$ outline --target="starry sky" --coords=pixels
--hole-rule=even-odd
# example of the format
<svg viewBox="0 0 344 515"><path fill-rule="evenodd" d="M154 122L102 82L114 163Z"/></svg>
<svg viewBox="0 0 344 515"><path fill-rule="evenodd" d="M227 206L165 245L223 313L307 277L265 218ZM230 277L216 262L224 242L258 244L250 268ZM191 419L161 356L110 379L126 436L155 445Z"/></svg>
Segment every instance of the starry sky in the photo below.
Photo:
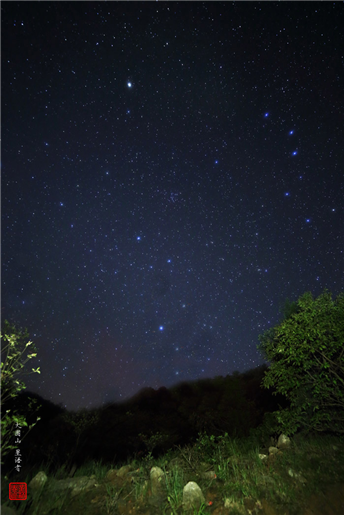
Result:
<svg viewBox="0 0 344 515"><path fill-rule="evenodd" d="M41 373L25 377L27 389L73 410L127 399L145 387L158 387L251 369L265 363L257 348L258 336L281 320L280 308L286 298L295 300L308 290L318 297L326 287L336 297L344 285L344 83L343 2L2 2L2 317L27 328L39 354L28 365L41 368Z"/></svg>

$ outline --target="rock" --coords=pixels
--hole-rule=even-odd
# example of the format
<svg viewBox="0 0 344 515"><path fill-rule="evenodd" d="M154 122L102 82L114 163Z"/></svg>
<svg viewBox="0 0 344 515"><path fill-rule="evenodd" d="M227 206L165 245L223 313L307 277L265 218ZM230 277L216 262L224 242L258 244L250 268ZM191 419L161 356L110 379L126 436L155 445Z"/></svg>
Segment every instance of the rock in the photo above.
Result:
<svg viewBox="0 0 344 515"><path fill-rule="evenodd" d="M17 513L13 508L2 505L1 508L1 515L17 515Z"/></svg>
<svg viewBox="0 0 344 515"><path fill-rule="evenodd" d="M282 434L279 437L278 441L277 446L279 449L284 449L289 448L291 443L289 438L286 435Z"/></svg>
<svg viewBox="0 0 344 515"><path fill-rule="evenodd" d="M86 476L74 478L69 478L62 480L54 480L48 486L56 491L71 489L71 497L73 497L82 491L91 489L98 486L98 484L95 476L93 475L89 477ZM39 490L45 485L48 479L44 472L39 472L30 482L28 486L35 494Z"/></svg>
<svg viewBox="0 0 344 515"><path fill-rule="evenodd" d="M269 448L269 454L274 454L278 453L278 448L272 446L270 447Z"/></svg>
<svg viewBox="0 0 344 515"><path fill-rule="evenodd" d="M28 486L35 492L36 492L42 488L45 484L48 478L47 478L46 474L42 471L40 471L30 482Z"/></svg>
<svg viewBox="0 0 344 515"><path fill-rule="evenodd" d="M205 502L205 498L199 486L195 482L191 481L184 486L183 492L183 506L185 510L195 509L193 508L199 509L202 503Z"/></svg>
<svg viewBox="0 0 344 515"><path fill-rule="evenodd" d="M166 502L167 490L164 471L159 467L155 466L151 468L149 477L143 477L140 469L133 465L126 465L118 469L110 468L104 479L97 482L96 476L70 478L57 480L53 478L48 479L44 472L39 472L28 485L29 492L35 497L36 493L41 493L39 509L39 515L49 515L52 511L52 505L55 510L61 510L65 497L69 503L77 502L74 498L84 491L94 491L94 497L91 502L96 509L103 510L109 501L108 486L115 492L111 500L114 505L118 503L119 513L127 513L125 510L128 505L128 494L121 498L120 492L127 487L133 491L132 484L143 486L140 496L141 502L145 502L146 493L148 493L149 502L156 512L162 504ZM196 482L191 481L184 486L182 500L184 511L192 511L200 508L201 504L205 502L205 497L200 487ZM289 447L291 441L284 435L280 435L277 446L269 446L269 454L258 454L259 458L265 463L268 469L283 453L280 448ZM209 485L213 481L219 481L211 464L201 461L201 467L197 472L199 476L209 479ZM290 468L285 471L293 478L297 485L306 485L306 479L296 471ZM238 509L241 507L231 499L226 499L219 510ZM239 456L231 456L229 461L239 467L247 465L244 460L242 464ZM254 512L258 510L258 505L252 510L254 499L247 499L245 505L248 511ZM171 470L167 474L176 466L181 466L180 459L175 458L170 461L167 466ZM14 509L4 506L2 510L2 515L17 515ZM274 484L274 480L267 471L264 477L264 482ZM209 489L206 494L209 502ZM60 494L65 492L66 496Z"/></svg>
<svg viewBox="0 0 344 515"><path fill-rule="evenodd" d="M105 479L108 481L114 480L117 476L118 475L118 471L114 469L110 469L106 474Z"/></svg>
<svg viewBox="0 0 344 515"><path fill-rule="evenodd" d="M162 491L163 487L165 486L165 482L164 479L165 475L163 471L160 467L154 467L151 468L150 474L152 489L152 495L155 496L159 495Z"/></svg>
<svg viewBox="0 0 344 515"><path fill-rule="evenodd" d="M300 483L305 484L307 483L307 481L301 474L297 473L290 468L289 467L288 472L289 476L294 478L298 480Z"/></svg>
<svg viewBox="0 0 344 515"><path fill-rule="evenodd" d="M130 471L131 469L130 465L124 465L126 466L122 466L117 472L117 476L121 477L125 477Z"/></svg>
<svg viewBox="0 0 344 515"><path fill-rule="evenodd" d="M98 487L99 485L95 476L93 475L90 477L85 476L67 480L68 481L67 488L71 489L71 497L73 497L79 494L80 492L89 490L95 487Z"/></svg>
<svg viewBox="0 0 344 515"><path fill-rule="evenodd" d="M224 507L225 509L236 510L240 513L241 509L241 507L240 503L233 500L234 499L226 498L224 502Z"/></svg>

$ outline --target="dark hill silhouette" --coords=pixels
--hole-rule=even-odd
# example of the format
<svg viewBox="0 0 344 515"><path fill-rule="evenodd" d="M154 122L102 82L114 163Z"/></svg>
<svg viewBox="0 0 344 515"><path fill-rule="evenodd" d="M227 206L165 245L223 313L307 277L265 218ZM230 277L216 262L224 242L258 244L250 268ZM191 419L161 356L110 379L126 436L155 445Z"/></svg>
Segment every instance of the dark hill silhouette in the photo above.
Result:
<svg viewBox="0 0 344 515"><path fill-rule="evenodd" d="M251 428L255 428L263 422L264 414L289 405L282 395L273 396L273 390L261 389L261 383L268 365L263 365L247 372L190 382L182 382L169 389L163 387L156 390L152 388L145 388L128 400L118 403L109 403L96 409L71 412L46 400L34 393L23 391L14 399L9 400L2 409L16 409L25 416L29 424L34 423L38 415L42 418L25 436L26 428L22 428L24 437L20 446L22 461L22 469L21 473L14 472L16 479L32 467L43 463L49 466L52 473L64 464L71 467L75 463L78 467L91 460L95 460L114 465L136 456L151 452L155 458L176 445L184 446L196 440L200 431L219 436L226 432L231 436L247 436ZM71 423L64 417L81 415L98 417L97 422L87 427L78 434ZM4 473L10 473L14 465L14 450L5 458ZM28 398L35 398L41 406L38 410L28 413ZM159 440L152 438L157 432L162 435Z"/></svg>

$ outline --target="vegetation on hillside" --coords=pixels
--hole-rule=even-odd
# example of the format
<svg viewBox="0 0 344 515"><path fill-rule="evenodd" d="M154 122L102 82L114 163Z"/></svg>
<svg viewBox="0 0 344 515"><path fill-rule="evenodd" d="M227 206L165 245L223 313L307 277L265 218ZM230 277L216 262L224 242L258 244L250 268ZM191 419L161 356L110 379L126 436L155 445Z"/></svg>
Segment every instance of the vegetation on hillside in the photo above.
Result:
<svg viewBox="0 0 344 515"><path fill-rule="evenodd" d="M288 477L287 471L298 469L298 477L307 478L307 493L336 478L344 481L343 456L344 449L337 437L344 433L344 295L339 295L336 300L326 291L316 299L307 292L296 302L286 301L281 322L260 336L260 350L270 363L245 372L192 382L184 382L171 388L145 388L131 399L119 404L109 404L97 409L73 413L56 406L37 395L18 391L26 387L17 380L15 373L24 366L20 362L24 351L32 342L25 343L29 335L6 322L2 332L3 344L1 369L2 403L6 414L1 423L6 470L13 473L14 449L8 440L15 422L28 425L23 413L32 416L30 400L40 404L38 411L40 421L21 445L24 467L22 474L12 474L11 480L28 482L40 469L60 480L76 469L76 476L96 474L101 482L110 468L126 463L135 476L126 489L122 485L114 498L109 495L109 514L122 495L126 506L129 498L138 506L151 501L145 496L152 466L159 466L164 471L167 491L164 508L167 513L182 514L181 492L187 481L198 481L207 498L220 502L230 498L238 513L245 513L244 504L249 498L260 499L265 496L277 510L304 502L300 489ZM273 468L273 461L262 462L261 453L268 453L269 445L276 444L280 432L296 438L291 450L280 454ZM85 512L92 507L86 495L78 497L76 513ZM73 513L69 504L65 512ZM103 484L98 492L107 490ZM198 513L204 513L205 505Z"/></svg>
<svg viewBox="0 0 344 515"><path fill-rule="evenodd" d="M334 301L331 294L325 290L319 297L314 299L311 293L304 293L296 303L286 304L285 317L282 322L259 337L260 341L259 347L271 365L265 375L262 386L266 388L275 387L275 393L283 394L290 402L290 407L274 412L278 423L276 427L288 435L294 434L298 428L306 428L320 432L330 430L344 434L344 295L340 294Z"/></svg>

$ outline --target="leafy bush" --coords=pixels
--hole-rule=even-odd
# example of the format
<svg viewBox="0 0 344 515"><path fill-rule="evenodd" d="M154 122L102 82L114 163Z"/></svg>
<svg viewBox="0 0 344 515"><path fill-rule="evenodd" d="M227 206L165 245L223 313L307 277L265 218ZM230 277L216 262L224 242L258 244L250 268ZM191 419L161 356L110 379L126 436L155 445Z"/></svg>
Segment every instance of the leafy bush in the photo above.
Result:
<svg viewBox="0 0 344 515"><path fill-rule="evenodd" d="M168 435L163 434L159 432L156 432L156 434L147 435L140 433L139 434L140 440L144 442L145 445L149 452L153 452L154 449L161 444L167 441L168 439Z"/></svg>
<svg viewBox="0 0 344 515"><path fill-rule="evenodd" d="M28 337L28 332L17 328L5 319L1 336L2 341L1 358L1 408L11 398L16 397L20 391L26 388L24 383L15 378L16 374L22 369L29 359L37 356L36 352L26 355L26 361L20 362L26 350L33 342L27 341ZM2 413L1 424L1 437L2 459L12 450L17 447L10 444L10 440L16 428L20 426L28 426L25 417L15 412L11 413L11 409L6 409L5 413ZM38 400L29 398L28 411L33 412L32 406ZM36 422L29 426L29 431L41 418L37 417ZM37 369L31 368L34 373L40 373L39 367ZM35 345L31 350L36 351ZM1 460L1 464L5 463Z"/></svg>
<svg viewBox="0 0 344 515"><path fill-rule="evenodd" d="M276 387L274 394L281 393L291 401L289 408L275 412L280 430L289 435L293 434L300 428L321 432L329 430L344 434L344 295L340 294L334 302L329 292L325 290L323 294L314 300L311 293L306 293L298 300L296 309L288 310L288 316L282 322L259 337L260 343L258 347L272 364L265 374L262 384L265 388Z"/></svg>
<svg viewBox="0 0 344 515"><path fill-rule="evenodd" d="M99 413L92 413L84 408L77 412L70 412L62 415L62 419L69 425L73 428L73 431L76 436L76 442L72 452L69 453L68 464L71 465L75 458L79 449L80 444L81 436L85 434L85 431L91 427L96 425L99 420Z"/></svg>

